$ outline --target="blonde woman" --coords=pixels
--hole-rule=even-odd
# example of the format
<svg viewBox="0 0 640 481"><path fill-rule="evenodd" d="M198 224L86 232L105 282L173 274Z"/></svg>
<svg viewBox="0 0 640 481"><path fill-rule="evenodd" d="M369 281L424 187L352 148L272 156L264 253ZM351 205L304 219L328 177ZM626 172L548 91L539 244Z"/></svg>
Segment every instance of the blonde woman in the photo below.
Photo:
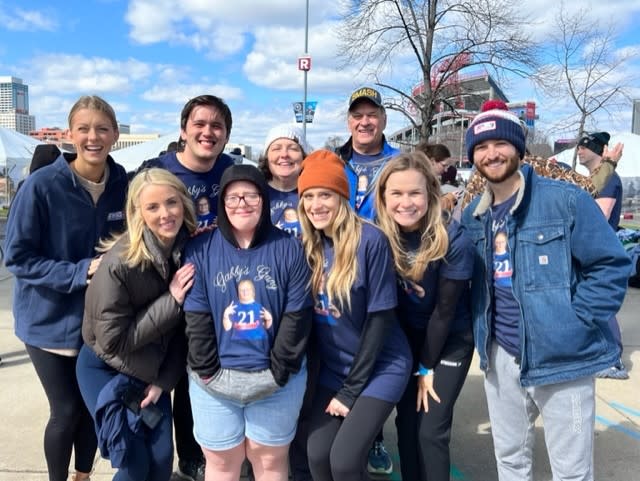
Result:
<svg viewBox="0 0 640 481"><path fill-rule="evenodd" d="M473 270L473 246L457 222L443 217L440 201L441 195L438 179L427 158L421 151L397 156L385 166L380 174L376 199L379 224L390 242L398 278L398 317L410 343L414 359L413 376L396 408L397 414L396 421L402 478L418 481L448 481L450 474L449 445L454 406L467 375L473 353L473 338L471 325L469 281Z"/></svg>
<svg viewBox="0 0 640 481"><path fill-rule="evenodd" d="M15 276L13 307L16 335L25 345L49 402L50 415L44 434L44 451L50 481L67 481L72 450L75 461L75 477L77 481L88 479L96 452L96 441L93 422L82 401L75 376L75 365L82 342L81 329L85 290L101 259L94 252L99 239L122 229L124 216L123 210L127 185L126 171L108 155L119 134L115 111L105 100L96 96L83 96L73 106L68 116L69 136L77 153L60 155L54 162L39 169L28 176L14 199L7 224L5 248L7 269Z"/></svg>
<svg viewBox="0 0 640 481"><path fill-rule="evenodd" d="M152 168L141 172L132 180L126 205L127 231L103 245L107 251L87 290L85 311L82 331L85 344L80 351L77 366L78 382L85 402L95 420L101 454L110 459L113 467L119 468L113 479L120 481L130 480L167 481L171 478L173 460L172 421L170 393L186 368L186 355L182 306L187 290L191 287L195 270L192 264L182 265L182 249L197 225L192 201L184 185L178 178L164 169ZM128 409L137 415L135 423L128 422Z"/></svg>
<svg viewBox="0 0 640 481"><path fill-rule="evenodd" d="M410 374L411 358L408 343L395 318L396 296L395 274L389 245L380 229L358 217L349 205L349 190L343 162L334 154L324 149L313 153L305 159L298 183L301 200L298 208L303 230L303 243L307 259L312 269L311 285L315 299L314 330L321 366L314 401L308 445L309 462L313 479L317 481L346 481L367 479L366 468L368 452L376 436L404 390Z"/></svg>

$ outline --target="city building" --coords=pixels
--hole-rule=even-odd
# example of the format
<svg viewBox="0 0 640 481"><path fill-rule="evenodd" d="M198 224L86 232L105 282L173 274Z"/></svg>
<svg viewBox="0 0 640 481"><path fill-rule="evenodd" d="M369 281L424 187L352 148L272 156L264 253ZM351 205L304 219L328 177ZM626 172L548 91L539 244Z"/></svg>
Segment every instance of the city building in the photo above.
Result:
<svg viewBox="0 0 640 481"><path fill-rule="evenodd" d="M0 76L0 127L3 127L18 131L23 134L28 135L30 131L35 130L35 117L29 114L29 106L28 85L24 84L22 80L18 78L9 76Z"/></svg>
<svg viewBox="0 0 640 481"><path fill-rule="evenodd" d="M446 144L458 166L466 165L466 149L464 143L464 136L469 123L479 111L482 105L486 100L495 99L504 101L510 110L520 118L527 126L530 132L535 128L536 110L535 102L530 101L509 103L508 99L496 81L489 73L484 71L452 75L442 93L446 96L446 101L440 102L432 121L430 142ZM388 140L403 150L411 151L420 139L419 129L410 125L389 135ZM412 96L419 104L424 102L424 84L420 83L413 88ZM420 114L416 110L413 114L414 121L420 126Z"/></svg>
<svg viewBox="0 0 640 481"><path fill-rule="evenodd" d="M30 131L28 135L34 138L43 142L50 143L54 143L58 145L66 139L66 133L67 129L62 129L58 127L44 127L39 129Z"/></svg>
<svg viewBox="0 0 640 481"><path fill-rule="evenodd" d="M112 150L113 151L129 147L149 141L157 139L161 136L157 133L153 134L135 134L123 133L120 131L119 139L113 147ZM129 125L125 125L128 131Z"/></svg>
<svg viewBox="0 0 640 481"><path fill-rule="evenodd" d="M633 100L632 119L632 128L631 132L634 134L640 135L640 99Z"/></svg>

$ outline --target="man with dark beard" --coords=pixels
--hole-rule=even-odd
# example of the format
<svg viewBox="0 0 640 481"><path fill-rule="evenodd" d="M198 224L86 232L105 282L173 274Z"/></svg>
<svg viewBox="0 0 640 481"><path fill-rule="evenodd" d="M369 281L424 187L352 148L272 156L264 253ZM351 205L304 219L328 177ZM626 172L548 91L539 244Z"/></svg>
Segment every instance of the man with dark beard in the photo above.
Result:
<svg viewBox="0 0 640 481"><path fill-rule="evenodd" d="M462 222L477 249L472 284L472 303L475 343L485 375L485 388L498 471L500 481L531 480L535 428L534 421L540 414L543 420L546 444L554 479L593 480L593 451L595 415L595 374L619 360L620 352L607 322L618 310L624 298L630 265L628 257L594 201L584 190L570 184L538 176L530 165L520 165L525 153L525 134L517 117L508 111L494 109L483 112L472 121L466 134L468 156L487 183L485 193L473 200L463 213Z"/></svg>

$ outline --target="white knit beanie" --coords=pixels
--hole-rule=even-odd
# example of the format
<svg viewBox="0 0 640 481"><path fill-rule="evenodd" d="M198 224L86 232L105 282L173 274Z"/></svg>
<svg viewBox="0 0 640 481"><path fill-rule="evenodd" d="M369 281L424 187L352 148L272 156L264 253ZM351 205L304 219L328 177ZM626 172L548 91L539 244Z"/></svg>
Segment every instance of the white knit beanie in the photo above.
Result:
<svg viewBox="0 0 640 481"><path fill-rule="evenodd" d="M311 151L310 147L303 138L302 130L298 126L289 124L279 124L268 131L264 144L264 152L266 152L271 144L277 139L283 138L292 140L298 143L307 156Z"/></svg>

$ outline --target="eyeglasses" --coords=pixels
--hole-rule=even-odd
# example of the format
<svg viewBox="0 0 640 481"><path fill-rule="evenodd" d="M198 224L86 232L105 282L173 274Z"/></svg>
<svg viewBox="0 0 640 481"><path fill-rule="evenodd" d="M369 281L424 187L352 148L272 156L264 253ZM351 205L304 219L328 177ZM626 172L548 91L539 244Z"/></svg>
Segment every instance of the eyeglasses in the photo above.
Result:
<svg viewBox="0 0 640 481"><path fill-rule="evenodd" d="M262 196L258 193L246 193L242 195L231 195L223 197L224 205L230 208L235 208L239 206L241 200L245 200L244 201L246 205L252 207L258 205Z"/></svg>

